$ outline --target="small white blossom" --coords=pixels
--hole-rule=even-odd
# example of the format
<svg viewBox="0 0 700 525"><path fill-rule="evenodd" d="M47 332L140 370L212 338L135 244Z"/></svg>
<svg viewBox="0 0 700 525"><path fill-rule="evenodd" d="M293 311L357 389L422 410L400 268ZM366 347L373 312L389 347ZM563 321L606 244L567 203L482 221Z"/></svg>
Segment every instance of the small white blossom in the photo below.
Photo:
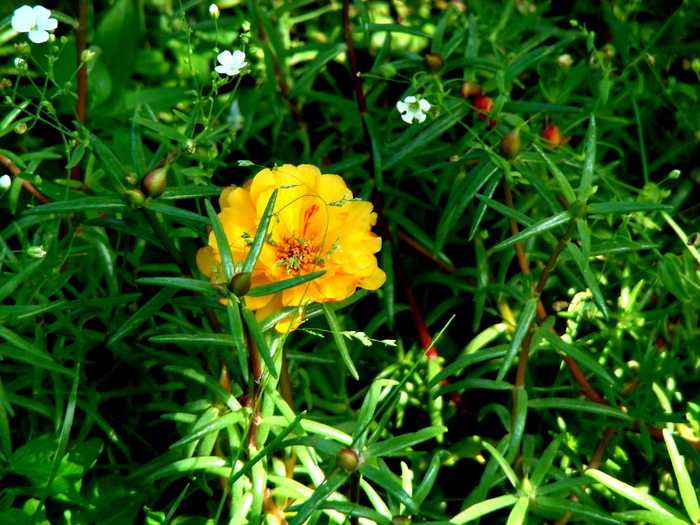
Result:
<svg viewBox="0 0 700 525"><path fill-rule="evenodd" d="M14 59L14 64L16 69L21 70L25 69L27 68L27 64L25 59L18 57Z"/></svg>
<svg viewBox="0 0 700 525"><path fill-rule="evenodd" d="M213 20L217 20L220 16L220 12L218 6L215 4L211 4L209 7L209 12L210 16Z"/></svg>
<svg viewBox="0 0 700 525"><path fill-rule="evenodd" d="M418 99L414 96L410 96L401 101L397 102L397 109L401 114L401 118L406 122L410 124L415 121L422 123L426 118L426 113L431 109L431 105L426 99Z"/></svg>
<svg viewBox="0 0 700 525"><path fill-rule="evenodd" d="M246 57L242 51L236 50L233 54L228 50L221 53L216 57L220 65L215 68L216 73L225 74L230 76L234 76L240 73L241 69L247 65L248 63L244 61Z"/></svg>
<svg viewBox="0 0 700 525"><path fill-rule="evenodd" d="M569 68L574 64L574 60L570 54L562 54L557 58L557 62L560 67L565 68Z"/></svg>
<svg viewBox="0 0 700 525"><path fill-rule="evenodd" d="M39 5L32 7L25 5L15 10L11 23L14 30L20 33L27 33L30 40L35 43L42 43L49 40L49 35L48 31L52 31L56 29L58 24L57 20L50 17L51 11Z"/></svg>
<svg viewBox="0 0 700 525"><path fill-rule="evenodd" d="M6 174L0 177L0 191L6 191L11 187L12 181L9 175Z"/></svg>

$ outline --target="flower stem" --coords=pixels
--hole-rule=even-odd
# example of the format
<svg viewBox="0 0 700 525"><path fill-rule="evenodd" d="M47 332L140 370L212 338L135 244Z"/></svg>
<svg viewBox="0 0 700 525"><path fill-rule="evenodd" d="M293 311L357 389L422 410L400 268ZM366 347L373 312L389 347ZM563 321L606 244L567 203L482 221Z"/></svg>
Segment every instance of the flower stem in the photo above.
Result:
<svg viewBox="0 0 700 525"><path fill-rule="evenodd" d="M87 48L87 31L88 9L88 0L79 0L78 26L76 30L77 64L78 64L77 81L77 91L76 114L79 125L84 126L86 121L88 81L87 63L83 61L83 53ZM81 161L72 167L70 176L72 180L81 180Z"/></svg>

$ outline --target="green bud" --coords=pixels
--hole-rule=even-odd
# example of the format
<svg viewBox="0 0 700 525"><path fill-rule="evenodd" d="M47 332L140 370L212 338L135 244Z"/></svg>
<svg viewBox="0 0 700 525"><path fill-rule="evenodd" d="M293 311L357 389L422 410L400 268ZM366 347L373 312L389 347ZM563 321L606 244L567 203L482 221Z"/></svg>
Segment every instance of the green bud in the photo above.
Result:
<svg viewBox="0 0 700 525"><path fill-rule="evenodd" d="M351 473L356 470L360 463L360 459L358 455L355 451L346 448L341 450L336 457L336 461L339 467L343 468L346 472Z"/></svg>
<svg viewBox="0 0 700 525"><path fill-rule="evenodd" d="M141 182L141 189L145 195L151 198L157 198L163 194L167 187L167 177L168 165L164 166L166 167L154 169L145 176L143 178Z"/></svg>
<svg viewBox="0 0 700 525"><path fill-rule="evenodd" d="M209 7L209 11L210 17L214 20L218 20L220 16L220 12L218 6L215 4L211 4Z"/></svg>
<svg viewBox="0 0 700 525"><path fill-rule="evenodd" d="M676 179L680 177L681 173L681 171L677 169L675 169L671 171L668 176L669 179Z"/></svg>
<svg viewBox="0 0 700 525"><path fill-rule="evenodd" d="M235 296L240 298L248 294L250 290L251 286L251 280L252 272L242 272L234 275L230 282L229 289Z"/></svg>
<svg viewBox="0 0 700 525"><path fill-rule="evenodd" d="M38 259L41 259L45 257L47 253L43 246L44 245L40 246L34 246L30 247L27 251L27 254L31 257Z"/></svg>
<svg viewBox="0 0 700 525"><path fill-rule="evenodd" d="M572 205L569 211L570 211L571 216L575 218L580 219L585 217L587 213L587 207L586 203L581 201L577 200Z"/></svg>
<svg viewBox="0 0 700 525"><path fill-rule="evenodd" d="M135 208L139 208L143 206L146 200L144 193L139 189L134 188L132 189L128 189L124 194L125 199L131 206Z"/></svg>

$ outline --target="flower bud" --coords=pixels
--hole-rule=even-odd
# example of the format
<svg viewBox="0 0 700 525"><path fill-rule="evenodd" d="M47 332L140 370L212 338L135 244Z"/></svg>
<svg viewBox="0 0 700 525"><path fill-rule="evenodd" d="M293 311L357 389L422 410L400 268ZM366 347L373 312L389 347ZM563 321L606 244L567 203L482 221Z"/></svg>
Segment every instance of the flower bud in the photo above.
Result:
<svg viewBox="0 0 700 525"><path fill-rule="evenodd" d="M15 67L18 71L25 71L28 69L28 65L25 59L20 57L18 57L14 59L14 63Z"/></svg>
<svg viewBox="0 0 700 525"><path fill-rule="evenodd" d="M560 131L558 127L554 125L550 125L544 129L542 133L542 137L546 140L545 145L551 148L555 148L561 144L561 135Z"/></svg>
<svg viewBox="0 0 700 525"><path fill-rule="evenodd" d="M396 515L392 517L391 525L410 525L411 521L409 517L404 515Z"/></svg>
<svg viewBox="0 0 700 525"><path fill-rule="evenodd" d="M86 63L90 61L94 58L96 54L92 51L88 49L86 49L82 51L81 56L81 61L82 63Z"/></svg>
<svg viewBox="0 0 700 525"><path fill-rule="evenodd" d="M521 147L520 131L519 128L516 128L504 136L500 143L500 149L507 157L512 158L516 157L520 151Z"/></svg>
<svg viewBox="0 0 700 525"><path fill-rule="evenodd" d="M496 126L497 125L497 121L493 119L489 119L489 123L488 128L489 130L493 130Z"/></svg>
<svg viewBox="0 0 700 525"><path fill-rule="evenodd" d="M220 16L220 12L218 6L215 4L211 4L209 7L209 11L210 17L214 20L218 20Z"/></svg>
<svg viewBox="0 0 700 525"><path fill-rule="evenodd" d="M475 98L473 102L474 110L474 114L483 120L487 119L489 114L493 111L494 107L494 103L492 99L487 96L482 95Z"/></svg>
<svg viewBox="0 0 700 525"><path fill-rule="evenodd" d="M156 198L163 194L167 186L167 177L168 165L164 166L166 167L154 169L145 176L143 178L141 182L141 189L145 195L151 198Z"/></svg>
<svg viewBox="0 0 700 525"><path fill-rule="evenodd" d="M248 294L250 290L251 286L251 280L252 272L242 272L234 275L230 282L229 286L229 290L237 297L241 298Z"/></svg>
<svg viewBox="0 0 700 525"><path fill-rule="evenodd" d="M12 183L11 177L6 174L0 177L0 191L4 192L6 191L11 187Z"/></svg>
<svg viewBox="0 0 700 525"><path fill-rule="evenodd" d="M135 208L139 208L143 206L145 202L146 198L143 192L139 189L134 188L126 190L123 196L130 205Z"/></svg>
<svg viewBox="0 0 700 525"><path fill-rule="evenodd" d="M439 71L443 67L444 63L444 58L438 53L429 53L423 57L424 67L428 72L435 73Z"/></svg>
<svg viewBox="0 0 700 525"><path fill-rule="evenodd" d="M27 253L30 257L38 259L41 259L45 257L47 253L43 246L43 245L39 246L34 246L30 247L27 251Z"/></svg>
<svg viewBox="0 0 700 525"><path fill-rule="evenodd" d="M462 84L460 91L460 95L462 98L473 97L477 97L482 95L482 87L475 82L470 80Z"/></svg>
<svg viewBox="0 0 700 525"><path fill-rule="evenodd" d="M336 461L339 467L343 468L346 472L351 473L356 470L360 463L360 459L358 455L355 451L346 448L341 450L336 457Z"/></svg>
<svg viewBox="0 0 700 525"><path fill-rule="evenodd" d="M570 68L574 63L573 59L571 55L567 53L564 53L557 58L557 62L560 67L565 68Z"/></svg>
<svg viewBox="0 0 700 525"><path fill-rule="evenodd" d="M577 200L572 205L569 211L572 217L579 219L584 218L587 212L587 206L585 202Z"/></svg>

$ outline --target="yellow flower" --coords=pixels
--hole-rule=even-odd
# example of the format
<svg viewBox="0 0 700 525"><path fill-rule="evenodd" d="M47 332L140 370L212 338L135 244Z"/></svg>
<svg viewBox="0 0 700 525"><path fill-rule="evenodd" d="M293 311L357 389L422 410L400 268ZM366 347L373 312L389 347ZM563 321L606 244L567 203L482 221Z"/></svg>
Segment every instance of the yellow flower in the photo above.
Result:
<svg viewBox="0 0 700 525"><path fill-rule="evenodd" d="M243 187L227 188L220 197L221 212L219 218L231 247L234 264L239 265L246 258L272 192L278 188L278 194L272 218L261 253L250 279L253 288L322 270L327 273L309 282L268 296L244 298L247 306L256 312L256 319L262 319L287 306L304 306L311 302L341 301L349 297L358 287L373 291L385 283L386 275L378 266L375 254L381 249L381 238L370 231L377 218L371 203L355 200L340 175L322 175L318 168L310 165L285 165L274 170L264 169ZM215 283L225 281L216 239L213 231L209 237L209 246L200 249L197 254L197 263L200 271ZM281 332L296 328L302 320L300 315L294 315L277 324L276 329Z"/></svg>

